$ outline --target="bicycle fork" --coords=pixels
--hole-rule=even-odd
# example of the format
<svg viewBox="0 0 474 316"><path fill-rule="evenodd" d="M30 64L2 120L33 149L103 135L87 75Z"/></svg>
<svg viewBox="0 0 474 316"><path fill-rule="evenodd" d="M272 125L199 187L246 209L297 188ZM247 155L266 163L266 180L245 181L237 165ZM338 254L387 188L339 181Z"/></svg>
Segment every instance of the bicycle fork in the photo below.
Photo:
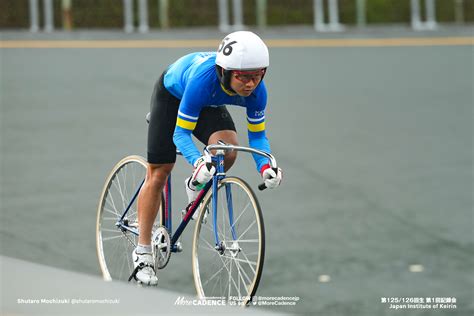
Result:
<svg viewBox="0 0 474 316"><path fill-rule="evenodd" d="M219 181L225 177L224 162L224 151L218 151L216 155L213 159L217 167L217 171L214 177L212 187L213 192L212 197L213 223L215 243L215 249L222 255L224 254L226 247L224 240L219 240L217 221L218 199L218 187ZM229 223L233 240L236 241L237 239L237 235L235 230L233 214L233 209L231 185L227 183L225 185L225 195L228 214ZM226 211L223 208L222 212Z"/></svg>

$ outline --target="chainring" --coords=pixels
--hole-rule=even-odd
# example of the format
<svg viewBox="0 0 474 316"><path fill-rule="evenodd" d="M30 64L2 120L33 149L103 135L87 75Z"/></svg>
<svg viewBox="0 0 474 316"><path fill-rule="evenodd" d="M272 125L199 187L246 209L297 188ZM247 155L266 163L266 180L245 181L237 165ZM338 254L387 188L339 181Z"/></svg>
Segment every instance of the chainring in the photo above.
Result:
<svg viewBox="0 0 474 316"><path fill-rule="evenodd" d="M164 226L159 226L154 232L152 238L152 242L153 256L155 264L155 268L159 269L163 269L168 263L170 258L171 252L171 241L170 236L167 230Z"/></svg>

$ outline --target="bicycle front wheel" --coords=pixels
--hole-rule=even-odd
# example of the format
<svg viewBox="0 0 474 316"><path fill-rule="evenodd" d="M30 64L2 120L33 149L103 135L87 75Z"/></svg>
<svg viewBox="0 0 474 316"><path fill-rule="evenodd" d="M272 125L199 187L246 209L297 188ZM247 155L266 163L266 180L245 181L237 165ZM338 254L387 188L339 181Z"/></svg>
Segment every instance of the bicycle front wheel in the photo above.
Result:
<svg viewBox="0 0 474 316"><path fill-rule="evenodd" d="M137 156L128 156L115 165L105 183L101 196L98 208L96 227L96 234L97 252L102 273L105 280L120 280L127 281L133 270L132 251L137 246L138 232L137 194L145 178L146 174L147 163L143 157ZM157 216L157 222L159 221L161 216ZM128 209L127 213L123 216L124 212ZM156 222L155 227L160 224ZM162 213L160 208L159 213Z"/></svg>
<svg viewBox="0 0 474 316"><path fill-rule="evenodd" d="M240 304L245 305L249 303L256 292L262 273L265 249L265 239L264 224L261 209L253 191L245 181L236 177L223 178L218 185L217 196L218 200L216 217L212 216L212 191L209 191L203 200L199 217L195 229L193 247L193 270L196 289L200 298L213 297L224 297L228 300L236 301ZM216 226L219 242L217 245L215 240L214 219L216 222Z"/></svg>

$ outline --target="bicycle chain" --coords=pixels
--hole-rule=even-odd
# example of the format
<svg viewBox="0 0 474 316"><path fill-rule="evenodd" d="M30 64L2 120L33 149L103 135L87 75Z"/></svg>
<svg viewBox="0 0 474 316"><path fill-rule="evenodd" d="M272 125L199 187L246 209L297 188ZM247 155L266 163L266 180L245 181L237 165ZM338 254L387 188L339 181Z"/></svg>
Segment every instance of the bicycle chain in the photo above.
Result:
<svg viewBox="0 0 474 316"><path fill-rule="evenodd" d="M122 231L122 233L125 237L135 249L136 245L125 232Z"/></svg>

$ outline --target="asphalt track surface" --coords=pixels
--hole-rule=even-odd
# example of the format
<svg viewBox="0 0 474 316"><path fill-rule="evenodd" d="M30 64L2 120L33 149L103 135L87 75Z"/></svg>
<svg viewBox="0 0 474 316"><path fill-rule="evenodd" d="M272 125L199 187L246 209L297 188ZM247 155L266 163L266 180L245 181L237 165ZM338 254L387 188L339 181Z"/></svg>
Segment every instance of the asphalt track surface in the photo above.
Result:
<svg viewBox="0 0 474 316"><path fill-rule="evenodd" d="M99 278L81 273L73 272L1 256L2 268L21 271L21 277L16 273L5 273L2 277L2 283L9 285L7 290L2 292L2 315L112 315L184 315L188 314L201 315L238 315L261 316L268 315L276 316L285 314L263 309L249 308L245 309L226 305L222 300L216 300L213 305L205 305L213 303L199 300L194 296L157 288L141 288L121 282L105 282ZM51 282L51 280L60 280L63 282ZM25 287L25 280L30 280ZM22 282L18 282L21 278Z"/></svg>
<svg viewBox="0 0 474 316"><path fill-rule="evenodd" d="M257 295L268 297L297 296L301 299L295 306L264 307L277 312L313 315L468 315L474 314L473 195L473 28L457 28L416 34L403 29L384 29L317 36L309 30L274 30L263 33L264 39L347 40L345 45L270 45L271 67L265 79L269 91L267 129L273 152L284 171L284 182L278 190L257 193L264 212L267 239L264 272ZM100 276L95 247L96 208L103 183L111 167L126 154L146 154L146 126L144 117L148 110L153 84L165 67L183 54L198 50L213 50L223 35L209 30L183 30L143 35L125 35L119 32L32 34L21 32L1 32L1 152L1 255L73 271ZM93 41L108 40L128 42L138 40L202 40L201 44L186 47L42 48L5 48L6 42L17 40ZM194 296L191 262L191 228L184 235L184 253L173 255L168 267L160 273L160 288ZM456 310L393 310L380 301L384 298L435 297L456 297ZM463 43L390 44L350 45L350 39L418 39L465 38ZM260 180L251 159L242 154L231 173L243 177L256 188ZM174 203L177 212L185 195L181 182L191 170L181 159L175 169ZM245 112L238 108L231 108L241 144L246 144ZM2 275L22 272L6 270L2 263ZM8 284L2 281L2 293L8 291Z"/></svg>

